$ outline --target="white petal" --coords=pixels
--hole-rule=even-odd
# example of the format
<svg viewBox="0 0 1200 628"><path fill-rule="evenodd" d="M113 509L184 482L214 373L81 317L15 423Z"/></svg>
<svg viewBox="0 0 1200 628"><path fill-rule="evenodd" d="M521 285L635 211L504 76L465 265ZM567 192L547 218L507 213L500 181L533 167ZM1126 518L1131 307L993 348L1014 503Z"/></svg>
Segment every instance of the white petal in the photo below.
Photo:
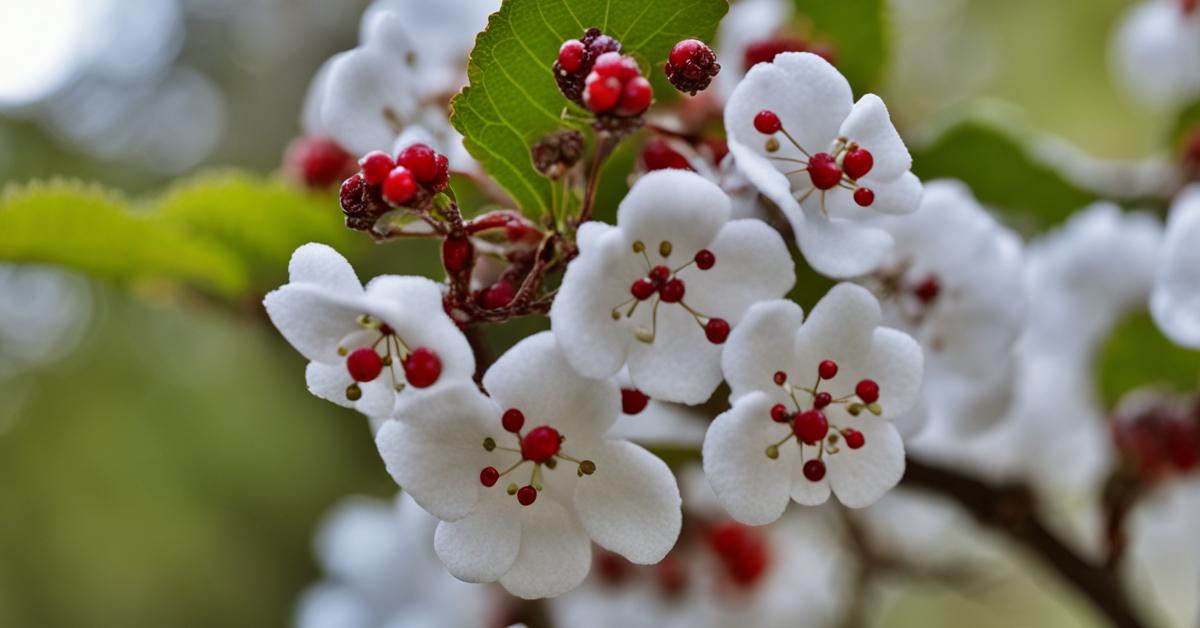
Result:
<svg viewBox="0 0 1200 628"><path fill-rule="evenodd" d="M879 303L868 290L855 284L841 283L834 286L815 306L795 337L795 349L798 367L802 369L798 375L788 374L797 381L806 382L815 380L817 364L826 359L834 360L843 371L851 371L862 366L872 345L874 333L882 318ZM845 379L839 374L839 380Z"/></svg>
<svg viewBox="0 0 1200 628"><path fill-rule="evenodd" d="M792 499L801 505L810 506L821 505L827 501L831 493L830 478L827 471L826 476L814 482L803 475L803 462L793 464L790 492ZM805 454L811 456L813 452L812 447L805 447ZM788 443L788 449L792 449L793 443Z"/></svg>
<svg viewBox="0 0 1200 628"><path fill-rule="evenodd" d="M651 343L635 342L630 345L628 362L630 376L635 386L650 397L661 400L692 405L701 403L708 399L720 384L722 377L720 366L721 345L716 345L708 341L704 331L693 317L679 304L662 303L658 306L656 335Z"/></svg>
<svg viewBox="0 0 1200 628"><path fill-rule="evenodd" d="M651 400L643 411L635 415L622 414L607 434L611 438L621 438L645 446L653 447L658 446L696 448L702 443L709 421L708 417L692 408L673 403Z"/></svg>
<svg viewBox="0 0 1200 628"><path fill-rule="evenodd" d="M1151 313L1161 330L1173 341L1185 347L1200 348L1200 246L1196 246L1200 239L1200 185L1193 185L1185 190L1174 203L1169 216L1162 256L1150 302Z"/></svg>
<svg viewBox="0 0 1200 628"><path fill-rule="evenodd" d="M872 153L873 165L869 174L881 180L893 180L910 169L912 160L907 149L891 121L887 108L881 99L874 94L865 94L855 104L841 126L840 134Z"/></svg>
<svg viewBox="0 0 1200 628"><path fill-rule="evenodd" d="M523 515L520 552L510 570L500 578L500 582L511 594L527 599L558 596L575 588L583 581L590 569L591 555L590 540L578 520L562 506L552 499L542 498L527 508Z"/></svg>
<svg viewBox="0 0 1200 628"><path fill-rule="evenodd" d="M468 380L473 376L475 369L474 355L467 338L444 310L441 289L438 284L426 278L413 276L379 276L368 283L366 290L366 311L392 326L398 337L412 349L423 347L433 350L438 356L442 365L441 375L435 385Z"/></svg>
<svg viewBox="0 0 1200 628"><path fill-rule="evenodd" d="M652 260L660 260L658 252L661 241L670 241L676 256L668 256L663 263L673 267L673 258L681 255L689 258L699 249L707 247L729 218L731 209L728 197L717 185L690 171L667 169L647 173L638 179L620 204L617 214L617 225L629 242L640 241L644 243Z"/></svg>
<svg viewBox="0 0 1200 628"><path fill-rule="evenodd" d="M356 318L364 312L361 297L346 297L311 283L287 284L265 296L264 305L272 322L289 343L308 359L331 364L343 362L344 358L338 354L337 347L342 338L360 329Z"/></svg>
<svg viewBox="0 0 1200 628"><path fill-rule="evenodd" d="M781 446L779 458L772 460L765 455L766 448L787 435L788 426L772 422L769 413L772 402L764 393L754 392L737 399L731 408L717 417L710 426L702 450L705 475L722 505L735 520L750 525L763 525L776 521L785 510L788 502L792 470L791 466L797 447Z"/></svg>
<svg viewBox="0 0 1200 628"><path fill-rule="evenodd" d="M483 497L465 518L451 522L443 521L437 527L434 539L434 547L438 556L451 574L464 581L479 583L496 581L511 568L518 554L521 538L521 507L512 496L498 489Z"/></svg>
<svg viewBox="0 0 1200 628"><path fill-rule="evenodd" d="M751 307L739 325L733 329L722 354L722 370L731 390L731 399L735 400L755 390L777 392L773 380L776 371L789 372L795 361L794 338L804 318L803 312L799 305L784 299L759 302Z"/></svg>
<svg viewBox="0 0 1200 628"><path fill-rule="evenodd" d="M637 564L653 564L661 560L674 545L681 527L680 493L674 475L663 461L643 448L625 441L604 441L588 453L596 465L595 474L580 479L576 489L574 503L584 527L595 542Z"/></svg>
<svg viewBox="0 0 1200 628"><path fill-rule="evenodd" d="M879 403L883 409L883 417L889 419L905 414L915 406L919 398L924 358L920 345L909 335L891 328L878 328L874 330L870 352L865 360L864 373L880 386Z"/></svg>
<svg viewBox="0 0 1200 628"><path fill-rule="evenodd" d="M289 261L289 283L309 283L346 296L361 295L363 291L361 283L350 263L339 253L327 245L316 243L307 243L296 249Z"/></svg>
<svg viewBox="0 0 1200 628"><path fill-rule="evenodd" d="M1113 66L1118 78L1122 79L1131 94L1144 104L1160 107L1174 105L1195 97L1200 91L1200 73L1195 72L1200 60L1200 41L1193 21L1181 18L1177 2L1159 1L1139 2L1123 17L1113 42Z"/></svg>
<svg viewBox="0 0 1200 628"><path fill-rule="evenodd" d="M612 309L631 298L630 287L635 280L645 274L644 264L634 256L622 230L590 221L581 227L580 255L569 264L550 312L552 329L567 360L582 375L595 378L609 377L617 373L625 363L627 350L634 337L633 322L622 315L614 321Z"/></svg>
<svg viewBox="0 0 1200 628"><path fill-rule="evenodd" d="M840 452L826 456L828 478L834 492L843 504L852 508L861 508L875 502L898 483L903 475L905 467L904 446L898 432L889 422L873 417L862 416L856 421L849 421L845 427L851 427L862 432L866 443L859 449L851 449L843 443Z"/></svg>
<svg viewBox="0 0 1200 628"><path fill-rule="evenodd" d="M858 219L874 217L878 214L903 215L915 212L920 206L924 191L924 187L920 179L910 172L905 172L898 177L885 180L877 178L873 172L858 180L860 186L871 189L874 194L874 202L868 207L861 207L853 200L853 193L848 190L836 188L828 193L826 199L827 209L832 217L853 217Z"/></svg>
<svg viewBox="0 0 1200 628"><path fill-rule="evenodd" d="M306 380L309 391L315 396L335 403L344 407L354 407L355 403L346 398L346 389L353 381L343 363L335 364L327 364L319 362L309 362L306 368Z"/></svg>
<svg viewBox="0 0 1200 628"><path fill-rule="evenodd" d="M397 397L395 389L390 380L390 376L385 373L371 381L359 383L361 397L354 402L355 409L368 416L387 417L392 416Z"/></svg>
<svg viewBox="0 0 1200 628"><path fill-rule="evenodd" d="M839 219L832 220L819 216L806 215L798 220L795 214L788 214L800 249L809 265L816 271L828 277L839 279L860 276L871 272L887 259L891 252L893 244L893 237L883 230L865 225L859 221Z"/></svg>
<svg viewBox="0 0 1200 628"><path fill-rule="evenodd" d="M489 368L483 379L483 385L501 409L516 408L523 412L528 426L550 425L559 429L568 439L598 437L612 426L620 413L620 390L611 380L596 380L583 378L567 364L556 344L554 333L542 332L526 338L512 347Z"/></svg>
<svg viewBox="0 0 1200 628"><path fill-rule="evenodd" d="M777 232L761 220L743 219L728 222L707 248L714 254L716 262L708 271L690 267L681 274L687 288L686 300L690 305L708 316L724 318L733 326L738 323L749 306L761 300L781 297L791 289L795 282L794 264L783 240Z"/></svg>

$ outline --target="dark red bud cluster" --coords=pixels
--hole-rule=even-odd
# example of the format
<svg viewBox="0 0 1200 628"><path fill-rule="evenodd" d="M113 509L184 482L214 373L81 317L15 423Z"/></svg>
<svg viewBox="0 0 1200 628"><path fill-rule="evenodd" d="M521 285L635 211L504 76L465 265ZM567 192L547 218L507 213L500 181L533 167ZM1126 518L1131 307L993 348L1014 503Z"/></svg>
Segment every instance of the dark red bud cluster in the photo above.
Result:
<svg viewBox="0 0 1200 628"><path fill-rule="evenodd" d="M1200 467L1200 401L1192 400L1185 402L1175 399L1166 398L1147 403L1125 404L1117 409L1112 425L1112 436L1115 447L1122 457L1143 480L1156 480L1169 475L1189 473Z"/></svg>
<svg viewBox="0 0 1200 628"><path fill-rule="evenodd" d="M340 193L340 203L349 228L361 231L370 231L381 216L394 208L427 208L434 196L449 185L449 168L448 159L423 143L413 143L394 157L382 151L372 151L359 160L359 172L351 176L343 182Z"/></svg>
<svg viewBox="0 0 1200 628"><path fill-rule="evenodd" d="M583 95L586 80L596 59L603 54L610 52L619 52L621 48L620 42L602 33L600 28L588 28L582 38L568 40L561 45L558 57L553 66L553 71L560 90L570 100L584 106Z"/></svg>
<svg viewBox="0 0 1200 628"><path fill-rule="evenodd" d="M672 85L680 91L692 95L707 88L720 69L720 65L716 61L716 55L708 45L696 39L686 39L675 44L664 67L665 72Z"/></svg>

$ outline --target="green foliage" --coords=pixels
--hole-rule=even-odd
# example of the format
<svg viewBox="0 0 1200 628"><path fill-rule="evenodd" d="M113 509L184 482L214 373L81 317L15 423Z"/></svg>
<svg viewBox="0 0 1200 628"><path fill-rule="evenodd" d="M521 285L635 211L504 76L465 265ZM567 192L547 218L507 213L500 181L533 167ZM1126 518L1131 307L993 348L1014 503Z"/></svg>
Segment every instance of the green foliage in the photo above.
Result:
<svg viewBox="0 0 1200 628"><path fill-rule="evenodd" d="M202 175L175 186L160 198L139 207L115 192L77 182L57 180L9 187L0 201L0 260L60 265L103 279L121 282L164 280L190 285L208 293L230 298L270 287L284 279L288 257L297 246L309 241L322 241L343 249L349 242L349 233L341 226L335 200L325 195L310 195L278 182L231 173Z"/></svg>
<svg viewBox="0 0 1200 628"><path fill-rule="evenodd" d="M1137 388L1150 385L1165 385L1178 391L1195 391L1200 383L1200 351L1186 349L1174 344L1164 336L1148 314L1143 313L1128 318L1118 326L1098 354L1096 368L1099 390L1107 407L1111 407L1126 393Z"/></svg>
<svg viewBox="0 0 1200 628"><path fill-rule="evenodd" d="M1200 100L1185 108L1177 117L1170 134L1170 144L1179 154L1185 149L1186 143L1192 139L1197 130L1200 130Z"/></svg>
<svg viewBox="0 0 1200 628"><path fill-rule="evenodd" d="M885 1L881 0L862 0L842 1L820 0L794 0L798 20L807 21L812 30L806 34L816 43L828 43L833 45L836 65L852 84L857 93L869 91L879 83L889 47Z"/></svg>
<svg viewBox="0 0 1200 628"><path fill-rule="evenodd" d="M924 180L947 177L959 179L967 183L980 201L1000 210L1016 221L1028 223L1041 230L1062 222L1075 211L1096 199L1095 195L1073 185L1054 169L1036 159L1024 141L1014 133L992 122L968 118L947 128L932 143L913 152L914 172Z"/></svg>
<svg viewBox="0 0 1200 628"><path fill-rule="evenodd" d="M690 36L710 41L728 6L724 0L604 0L506 0L477 39L468 64L469 85L453 101L452 123L464 136L466 148L515 199L520 209L532 218L548 213L552 205L552 183L535 170L529 155L530 146L547 133L565 125L560 116L568 101L559 93L551 68L563 40L580 37L592 25L623 42L623 51L636 57L646 71L658 71L674 43Z"/></svg>

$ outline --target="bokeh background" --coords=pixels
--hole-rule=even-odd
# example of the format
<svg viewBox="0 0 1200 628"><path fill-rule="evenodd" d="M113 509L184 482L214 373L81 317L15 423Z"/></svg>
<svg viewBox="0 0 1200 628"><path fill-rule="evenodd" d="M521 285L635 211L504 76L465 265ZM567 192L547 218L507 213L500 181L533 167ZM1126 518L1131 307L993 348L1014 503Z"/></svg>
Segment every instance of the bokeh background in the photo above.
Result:
<svg viewBox="0 0 1200 628"><path fill-rule="evenodd" d="M299 591L317 577L309 540L321 514L346 493L391 496L395 487L382 468L361 417L312 397L303 389L303 360L268 326L254 299L235 307L151 284L127 289L42 266L0 265L0 626L286 626ZM299 112L310 77L326 57L355 45L364 0L0 0L0 186L37 178L66 177L97 181L139 199L159 192L177 177L226 166L266 175L277 170L287 143L299 133ZM881 89L903 134L920 141L966 107L992 109L1033 132L1060 138L1099 158L1140 159L1161 145L1173 122L1172 116L1139 108L1113 83L1108 66L1108 40L1125 0L893 0L889 4L893 35ZM902 585L882 625L1040 625L1086 625L1089 616L1060 585L1030 566L982 601L918 582ZM410 244L374 247L356 241L350 246L362 274L429 271L436 262L429 249ZM311 199L339 221L336 202L330 194Z"/></svg>

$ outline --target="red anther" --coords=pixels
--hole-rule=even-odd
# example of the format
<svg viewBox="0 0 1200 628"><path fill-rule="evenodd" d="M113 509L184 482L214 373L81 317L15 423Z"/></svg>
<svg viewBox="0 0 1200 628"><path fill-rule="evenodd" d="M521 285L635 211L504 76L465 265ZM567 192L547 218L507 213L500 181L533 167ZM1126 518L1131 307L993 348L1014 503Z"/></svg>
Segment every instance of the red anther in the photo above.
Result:
<svg viewBox="0 0 1200 628"><path fill-rule="evenodd" d="M510 408L503 413L502 418L502 425L505 430L514 433L519 433L524 424L525 418L522 412L518 409L514 408Z"/></svg>
<svg viewBox="0 0 1200 628"><path fill-rule="evenodd" d="M399 166L391 170L384 181L382 190L384 199L395 205L403 205L414 197L417 185L415 178L411 171L404 167Z"/></svg>
<svg viewBox="0 0 1200 628"><path fill-rule="evenodd" d="M668 142L660 137L654 137L644 147L641 154L641 160L647 171L653 171L667 169L677 169L692 170L691 166L685 156L671 148Z"/></svg>
<svg viewBox="0 0 1200 628"><path fill-rule="evenodd" d="M814 187L821 190L827 190L833 188L841 181L842 173L834 158L827 153L816 153L810 159L807 166L807 170Z"/></svg>
<svg viewBox="0 0 1200 628"><path fill-rule="evenodd" d="M865 187L859 187L854 191L853 196L854 200L859 206L866 207L872 205L875 198L873 190Z"/></svg>
<svg viewBox="0 0 1200 628"><path fill-rule="evenodd" d="M381 373L383 366L380 356L371 347L360 347L349 354L346 359L346 367L353 380L360 382L367 382L376 379Z"/></svg>
<svg viewBox="0 0 1200 628"><path fill-rule="evenodd" d="M755 129L761 133L766 134L773 134L781 130L782 124L779 118L773 111L767 110L762 110L756 114L753 121Z"/></svg>
<svg viewBox="0 0 1200 628"><path fill-rule="evenodd" d="M426 183L432 182L438 175L437 153L428 145L421 143L415 143L402 150L396 158L396 164L408 168L419 182Z"/></svg>
<svg viewBox="0 0 1200 628"><path fill-rule="evenodd" d="M610 110L617 104L621 97L623 87L619 79L612 77L603 77L593 72L587 79L584 92L584 102L588 109L597 113Z"/></svg>
<svg viewBox="0 0 1200 628"><path fill-rule="evenodd" d="M935 301L939 295L941 289L940 282L937 276L931 273L925 277L922 281L912 288L913 295L923 304L928 305Z"/></svg>
<svg viewBox="0 0 1200 628"><path fill-rule="evenodd" d="M656 284L660 285L667 281L671 274L670 268L660 265L652 268L648 275L650 280Z"/></svg>
<svg viewBox="0 0 1200 628"><path fill-rule="evenodd" d="M795 434L805 444L814 445L820 442L825 436L828 431L828 423L826 417L821 411L813 409L802 412L796 416L792 426Z"/></svg>
<svg viewBox="0 0 1200 628"><path fill-rule="evenodd" d="M842 167L847 176L852 179L857 179L867 174L871 169L873 165L873 157L871 153L865 149L861 148L854 148L847 151L843 158Z"/></svg>
<svg viewBox="0 0 1200 628"><path fill-rule="evenodd" d="M622 413L628 415L636 415L643 411L647 406L649 401L649 397L637 389L624 388L621 390L622 402Z"/></svg>
<svg viewBox="0 0 1200 628"><path fill-rule="evenodd" d="M443 265L447 272L453 274L461 272L468 268L472 260L473 252L473 246L468 238L462 237L449 237L443 241L441 250Z"/></svg>
<svg viewBox="0 0 1200 628"><path fill-rule="evenodd" d="M837 374L839 369L837 364L835 361L826 359L819 363L818 372L820 378L826 380L832 380Z"/></svg>
<svg viewBox="0 0 1200 628"><path fill-rule="evenodd" d="M809 481L816 482L825 477L826 471L826 465L820 460L814 459L806 462L803 466L803 471L804 475Z"/></svg>
<svg viewBox="0 0 1200 628"><path fill-rule="evenodd" d="M384 182L396 164L391 156L382 151L372 151L363 156L359 161L359 165L361 169L363 178L369 185L378 185Z"/></svg>
<svg viewBox="0 0 1200 628"><path fill-rule="evenodd" d="M666 303L675 303L681 301L685 294L685 286L683 281L676 278L666 282L659 291L661 300Z"/></svg>
<svg viewBox="0 0 1200 628"><path fill-rule="evenodd" d="M852 449L860 449L865 443L865 436L859 431L851 428L847 428L843 432L846 444Z"/></svg>
<svg viewBox="0 0 1200 628"><path fill-rule="evenodd" d="M782 371L776 371L773 376L773 380L776 385L783 385L787 380L787 374Z"/></svg>
<svg viewBox="0 0 1200 628"><path fill-rule="evenodd" d="M566 40L561 46L558 55L558 62L561 69L567 72L572 73L580 69L583 64L587 50L583 43L576 39Z"/></svg>
<svg viewBox="0 0 1200 628"><path fill-rule="evenodd" d="M648 279L644 278L640 278L631 285L631 294L639 300L645 300L652 296L657 289L654 283Z"/></svg>
<svg viewBox="0 0 1200 628"><path fill-rule="evenodd" d="M855 390L856 395L864 402L869 404L878 400L879 396L879 387L876 382L870 379L865 379L857 383Z"/></svg>
<svg viewBox="0 0 1200 628"><path fill-rule="evenodd" d="M770 414L773 421L780 423L787 423L791 418L791 416L784 404L776 404L770 409Z"/></svg>
<svg viewBox="0 0 1200 628"><path fill-rule="evenodd" d="M814 397L813 402L814 408L821 409L828 406L832 401L832 395L827 392L819 392Z"/></svg>
<svg viewBox="0 0 1200 628"><path fill-rule="evenodd" d="M713 267L716 261L715 256L712 252L706 249L703 249L698 252L694 258L697 266L701 270L707 270Z"/></svg>
<svg viewBox="0 0 1200 628"><path fill-rule="evenodd" d="M537 498L537 491L533 486L527 485L520 488L517 492L517 501L523 506L529 506L535 502Z"/></svg>
<svg viewBox="0 0 1200 628"><path fill-rule="evenodd" d="M411 385L417 388L425 388L435 383L440 376L442 369L442 363L436 353L427 347L416 347L403 362L406 380Z"/></svg>
<svg viewBox="0 0 1200 628"><path fill-rule="evenodd" d="M521 453L523 458L538 463L545 462L558 453L561 441L559 432L550 426L540 426L527 433L521 441Z"/></svg>
<svg viewBox="0 0 1200 628"><path fill-rule="evenodd" d="M491 487L495 485L500 476L499 472L495 467L489 466L481 470L480 475L480 482L486 487Z"/></svg>
<svg viewBox="0 0 1200 628"><path fill-rule="evenodd" d="M649 81L645 77L638 76L629 80L624 84L620 101L616 112L618 116L631 117L639 115L648 109L653 99L653 90Z"/></svg>
<svg viewBox="0 0 1200 628"><path fill-rule="evenodd" d="M723 344L726 340L730 332L730 325L726 320L718 318L711 318L705 326L705 331L706 337L712 344Z"/></svg>

